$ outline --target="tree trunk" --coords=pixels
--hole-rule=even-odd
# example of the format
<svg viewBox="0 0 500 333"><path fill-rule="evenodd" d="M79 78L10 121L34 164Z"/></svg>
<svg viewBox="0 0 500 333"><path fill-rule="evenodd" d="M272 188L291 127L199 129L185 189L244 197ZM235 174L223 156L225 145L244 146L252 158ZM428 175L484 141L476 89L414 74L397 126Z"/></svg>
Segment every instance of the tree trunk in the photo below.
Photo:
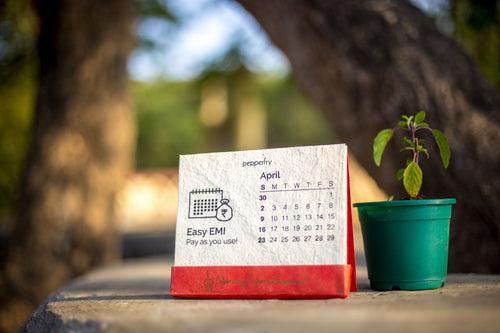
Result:
<svg viewBox="0 0 500 333"><path fill-rule="evenodd" d="M134 44L134 9L132 1L115 0L107 1L89 0L83 1L57 0L51 1L38 1L40 32L38 45L39 67L39 85L32 140L28 154L20 194L18 217L4 261L4 275L1 288L3 319L10 318L11 330L35 306L50 293L70 279L116 257L119 249L113 223L113 204L115 192L131 166L133 160L135 131L127 97L127 58Z"/></svg>
<svg viewBox="0 0 500 333"><path fill-rule="evenodd" d="M259 21L275 43L289 58L296 79L327 116L339 139L347 143L360 162L388 193L400 193L402 187L394 175L407 157L398 153L395 141L385 155L380 169L376 168L371 158L372 140L379 129L392 127L402 114L412 114L422 109L427 110L430 126L444 131L451 143L452 157L449 170L445 172L436 151L431 151L431 159L423 161L424 181L423 194L429 197L457 197L457 202L451 227L450 271L500 272L500 210L495 209L500 207L500 151L497 146L500 142L500 97L497 90L483 79L469 57L451 39L438 32L433 21L405 0L359 0L355 1L299 0L293 2L281 0L256 1L240 0L243 5Z"/></svg>

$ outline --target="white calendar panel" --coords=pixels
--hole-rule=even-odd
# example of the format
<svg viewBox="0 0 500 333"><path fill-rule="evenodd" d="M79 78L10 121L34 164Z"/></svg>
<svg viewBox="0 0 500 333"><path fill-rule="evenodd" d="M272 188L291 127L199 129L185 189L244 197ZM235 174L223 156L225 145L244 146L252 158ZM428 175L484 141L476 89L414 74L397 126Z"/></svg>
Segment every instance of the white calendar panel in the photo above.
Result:
<svg viewBox="0 0 500 333"><path fill-rule="evenodd" d="M347 264L347 147L342 144L220 153L185 155L180 157L179 203L176 234L175 266L272 265Z"/></svg>

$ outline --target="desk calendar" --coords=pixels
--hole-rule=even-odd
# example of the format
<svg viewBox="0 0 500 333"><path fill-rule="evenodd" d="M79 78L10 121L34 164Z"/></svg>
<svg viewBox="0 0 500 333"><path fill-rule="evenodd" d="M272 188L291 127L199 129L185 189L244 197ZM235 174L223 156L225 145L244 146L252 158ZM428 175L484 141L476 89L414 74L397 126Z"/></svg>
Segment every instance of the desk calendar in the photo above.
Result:
<svg viewBox="0 0 500 333"><path fill-rule="evenodd" d="M233 152L186 155L180 156L179 177L179 202L176 233L175 262L172 269L171 292L173 296L204 298L316 298L347 297L349 292L356 289L348 175L347 146L340 144Z"/></svg>

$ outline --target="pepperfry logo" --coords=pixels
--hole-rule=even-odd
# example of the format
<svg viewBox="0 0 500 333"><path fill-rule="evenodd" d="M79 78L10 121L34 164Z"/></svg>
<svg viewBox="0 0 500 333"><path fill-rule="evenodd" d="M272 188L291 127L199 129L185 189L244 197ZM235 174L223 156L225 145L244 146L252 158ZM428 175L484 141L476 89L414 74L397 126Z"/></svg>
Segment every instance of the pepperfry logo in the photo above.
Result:
<svg viewBox="0 0 500 333"><path fill-rule="evenodd" d="M269 160L265 157L261 160L247 161L243 161L242 163L242 167L253 167L260 166L262 165L267 166L271 165L272 161L273 160Z"/></svg>

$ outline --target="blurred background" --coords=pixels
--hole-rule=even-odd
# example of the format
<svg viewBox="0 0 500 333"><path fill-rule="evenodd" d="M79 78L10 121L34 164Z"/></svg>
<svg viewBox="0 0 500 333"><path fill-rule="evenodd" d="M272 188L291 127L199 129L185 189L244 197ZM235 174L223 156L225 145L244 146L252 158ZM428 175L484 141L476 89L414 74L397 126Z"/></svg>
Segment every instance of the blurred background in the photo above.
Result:
<svg viewBox="0 0 500 333"><path fill-rule="evenodd" d="M25 0L5 0L0 3L0 234L4 275L1 307L11 307L0 315L1 329L10 330L17 326L50 289L113 258L128 258L172 253L177 202L178 155L204 152L337 143L346 136L337 134L331 118L297 82L289 59L270 39L254 17L237 2L226 0L137 0L129 7L114 3L108 18L116 19L116 31L107 35L99 31L99 24L86 35L79 36L84 51L87 44L92 54L94 45L105 44L107 39L123 36L124 42L110 51L123 54L125 74L110 74L109 81L99 79L99 70L87 69L83 51L73 51L63 37L49 38L54 29L62 29L70 35L80 19L79 9L64 9L64 2L44 5ZM411 5L423 12L441 34L466 52L472 64L497 92L500 85L500 21L498 1L444 0L412 0ZM361 165L353 158L351 162L353 201L382 200L388 196ZM37 260L46 264L56 261L64 273L38 290L21 284L30 284L44 274L54 274L43 267L38 270L25 255L31 252L37 253ZM92 151L114 151L114 144L127 145L126 153L116 157L124 166L114 166L103 153L94 158ZM83 94L77 98L70 90L72 77L87 79L92 84L75 87ZM64 64L76 58L86 69L73 75ZM104 128L96 123L107 111L116 109L116 115ZM13 276L23 276L17 293L6 293ZM130 108L133 126L124 125L122 108ZM63 236L82 232L89 236L81 240L69 240ZM70 19L50 20L55 7ZM87 196L96 196L113 204L91 203ZM41 241L35 240L41 232L59 234ZM71 161L51 159L54 152L71 157ZM65 126L69 128L59 139L43 133L57 133ZM103 132L113 134L100 141L87 144ZM45 243L52 243L55 251L45 260L43 251L51 247ZM65 169L76 160L82 164L69 174ZM66 179L49 186L39 179L57 179ZM84 181L72 181L89 172L97 173ZM99 235L108 233L117 236L110 242ZM119 242L120 253L108 256L100 252L115 251ZM88 131L79 126L86 121L93 124ZM130 37L126 21L133 16ZM100 206L113 207L99 216ZM54 200L47 204L38 202L40 197ZM90 109L87 119L78 113ZM95 212L91 215L74 212L83 210ZM112 227L84 226L104 223ZM99 69L110 68L105 60ZM60 53L44 49L51 45ZM56 139L64 143L60 149L55 143ZM83 134L75 139L71 131ZM102 92L94 97L92 88ZM69 107L79 112L65 113ZM67 79L57 82L58 75ZM79 228L67 227L74 222ZM78 185L86 189L80 194ZM28 272L23 266L33 266ZM491 266L487 271L499 271ZM83 10L99 10L91 7Z"/></svg>

